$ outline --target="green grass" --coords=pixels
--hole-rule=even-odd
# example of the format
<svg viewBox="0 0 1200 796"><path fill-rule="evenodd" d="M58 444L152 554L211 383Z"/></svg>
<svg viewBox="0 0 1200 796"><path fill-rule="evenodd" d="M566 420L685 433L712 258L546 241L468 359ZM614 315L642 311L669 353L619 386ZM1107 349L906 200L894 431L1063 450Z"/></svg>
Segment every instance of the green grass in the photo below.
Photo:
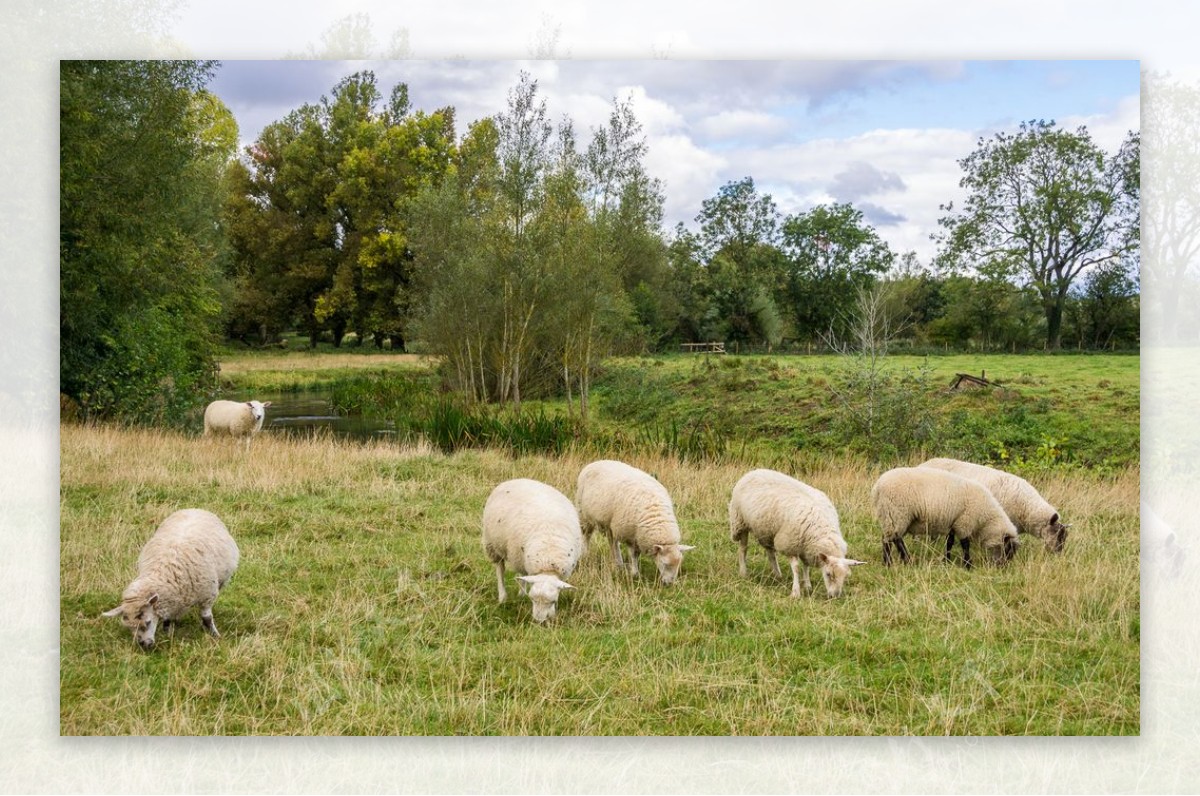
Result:
<svg viewBox="0 0 1200 796"><path fill-rule="evenodd" d="M696 459L736 459L773 465L814 464L850 449L879 461L893 461L922 451L886 451L889 435L884 433L877 450L846 434L846 410L839 406L834 392L844 380L846 362L835 356L672 356L609 359L594 382L592 420L586 432L562 422L542 450L561 450L569 444L591 441L593 450L641 450ZM931 426L919 447L926 453L996 463L1028 473L1065 464L1104 473L1136 463L1139 455L1139 357L1117 354L991 355L890 356L887 368L896 375L928 373L911 395L929 410L916 416ZM303 388L329 390L341 408L392 420L400 428L445 437L451 432L431 420L429 402L446 402L437 392L433 361L405 355L367 355L347 353L231 354L221 364L226 385L239 395L263 394ZM457 406L459 425L512 425L512 438L523 439L522 424L491 408L472 410ZM956 372L983 373L1003 387L950 391L948 387ZM526 403L532 414L553 419L568 414L561 397Z"/></svg>
<svg viewBox="0 0 1200 796"><path fill-rule="evenodd" d="M432 449L260 436L247 457L228 445L169 432L64 426L61 430L61 588L60 729L64 735L115 734L572 734L1136 734L1139 730L1138 478L1135 467L1103 475L1076 469L1045 473L1036 483L1074 525L1069 550L1059 557L1027 543L1011 566L967 571L940 563L937 544L912 544L918 564L884 569L867 497L878 468L841 457L792 473L827 491L838 506L851 554L871 563L856 569L841 600L813 596L790 600L788 584L770 577L763 552L753 549L748 579L736 575L736 545L728 539L725 504L744 463L690 462L647 454L626 457L662 480L672 492L687 543L696 544L675 587L661 587L645 562L640 583L617 573L599 539L583 559L550 627L537 626L510 581L510 601L497 605L493 569L481 551L479 524L483 503L495 483L517 476L541 479L570 495L586 454L522 457L490 451L438 452ZM118 621L100 617L132 577L139 548L167 513L188 506L206 507L224 518L241 547L242 565L214 608L222 639L207 638L193 614L150 654L139 651Z"/></svg>

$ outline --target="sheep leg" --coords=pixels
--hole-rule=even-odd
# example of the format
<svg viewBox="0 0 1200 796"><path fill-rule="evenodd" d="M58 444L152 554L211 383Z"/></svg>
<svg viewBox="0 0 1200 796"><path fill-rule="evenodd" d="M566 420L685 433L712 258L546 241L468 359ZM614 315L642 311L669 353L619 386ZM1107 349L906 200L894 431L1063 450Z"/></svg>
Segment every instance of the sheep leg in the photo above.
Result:
<svg viewBox="0 0 1200 796"><path fill-rule="evenodd" d="M214 618L212 612L212 604L202 607L200 616L202 623L206 631L210 633L214 637L221 636L216 627Z"/></svg>
<svg viewBox="0 0 1200 796"><path fill-rule="evenodd" d="M505 566L503 561L494 562L497 576L498 598L498 603L505 603L507 596L504 581L504 572Z"/></svg>
<svg viewBox="0 0 1200 796"><path fill-rule="evenodd" d="M790 557L790 564L793 577L791 597L796 598L801 597L800 584L800 570L801 562L798 557ZM808 574L806 569L804 575L806 586L808 583Z"/></svg>
<svg viewBox="0 0 1200 796"><path fill-rule="evenodd" d="M969 537L963 537L960 541L960 543L963 555L963 564L966 569L970 569L973 567L970 554L970 541Z"/></svg>
<svg viewBox="0 0 1200 796"><path fill-rule="evenodd" d="M902 537L899 537L893 540L893 543L897 548L900 554L901 561L906 564L910 563L911 558Z"/></svg>
<svg viewBox="0 0 1200 796"><path fill-rule="evenodd" d="M783 574L778 563L777 558L776 551L772 549L768 548L767 553L768 558L775 576L782 578Z"/></svg>
<svg viewBox="0 0 1200 796"><path fill-rule="evenodd" d="M639 578L639 551L636 543L634 543L629 545L629 552L630 556L629 571L632 578Z"/></svg>
<svg viewBox="0 0 1200 796"><path fill-rule="evenodd" d="M748 538L744 536L738 539L739 548L738 553L738 560L739 576L746 577L748 572L747 567L747 552Z"/></svg>
<svg viewBox="0 0 1200 796"><path fill-rule="evenodd" d="M892 563L892 558L891 553L892 543L885 539L882 543L882 554L884 565L889 567Z"/></svg>
<svg viewBox="0 0 1200 796"><path fill-rule="evenodd" d="M955 534L952 529L947 536L944 558L944 561L948 564L952 562L952 551L955 538Z"/></svg>
<svg viewBox="0 0 1200 796"><path fill-rule="evenodd" d="M620 544L616 538L610 534L609 538L615 564L618 569L625 569L625 562L620 548Z"/></svg>

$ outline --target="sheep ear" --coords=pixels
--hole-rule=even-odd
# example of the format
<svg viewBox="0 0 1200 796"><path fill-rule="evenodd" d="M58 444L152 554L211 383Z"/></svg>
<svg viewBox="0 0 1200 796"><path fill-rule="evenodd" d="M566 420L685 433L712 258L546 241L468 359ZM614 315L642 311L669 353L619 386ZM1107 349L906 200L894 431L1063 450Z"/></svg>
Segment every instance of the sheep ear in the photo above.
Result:
<svg viewBox="0 0 1200 796"><path fill-rule="evenodd" d="M264 409L271 406L272 405L272 401L267 401L262 404Z"/></svg>
<svg viewBox="0 0 1200 796"><path fill-rule="evenodd" d="M114 617L120 615L122 611L122 607L123 606L119 605L114 608L103 612L100 616L109 617Z"/></svg>
<svg viewBox="0 0 1200 796"><path fill-rule="evenodd" d="M685 545L681 544L677 546L681 552L685 552L690 551L695 549L695 546L691 545Z"/></svg>
<svg viewBox="0 0 1200 796"><path fill-rule="evenodd" d="M654 555L658 555L662 553L664 549L664 545L660 544L656 544L652 546L652 552Z"/></svg>
<svg viewBox="0 0 1200 796"><path fill-rule="evenodd" d="M819 553L818 558L819 563L823 566L828 564L830 559L828 555L822 552L823 553Z"/></svg>
<svg viewBox="0 0 1200 796"><path fill-rule="evenodd" d="M1053 526L1055 524L1059 521L1059 515L1056 511L1050 519L1049 524Z"/></svg>
<svg viewBox="0 0 1200 796"><path fill-rule="evenodd" d="M253 409L253 403L249 401L245 403L246 406L252 409Z"/></svg>
<svg viewBox="0 0 1200 796"><path fill-rule="evenodd" d="M533 576L522 575L518 575L515 579L529 584L531 584L534 582Z"/></svg>
<svg viewBox="0 0 1200 796"><path fill-rule="evenodd" d="M852 566L862 565L869 563L864 561L851 559L844 559L847 565Z"/></svg>
<svg viewBox="0 0 1200 796"><path fill-rule="evenodd" d="M147 601L147 605L151 606L155 606L159 599L158 593L154 593L149 597Z"/></svg>
<svg viewBox="0 0 1200 796"><path fill-rule="evenodd" d="M557 579L555 585L560 589L574 589L574 586L560 579Z"/></svg>

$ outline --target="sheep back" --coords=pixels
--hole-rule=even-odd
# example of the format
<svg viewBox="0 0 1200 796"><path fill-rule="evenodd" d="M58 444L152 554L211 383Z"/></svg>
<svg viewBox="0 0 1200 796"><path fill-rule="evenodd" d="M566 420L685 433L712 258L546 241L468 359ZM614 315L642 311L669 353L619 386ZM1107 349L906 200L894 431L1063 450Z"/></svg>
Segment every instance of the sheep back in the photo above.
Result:
<svg viewBox="0 0 1200 796"><path fill-rule="evenodd" d="M235 438L247 437L256 433L261 429L265 415L256 418L250 403L225 400L217 400L207 406L204 415L205 434L227 434Z"/></svg>
<svg viewBox="0 0 1200 796"><path fill-rule="evenodd" d="M1051 544L1057 544L1058 510L1042 497L1036 488L1026 480L1016 475L987 466L950 458L935 458L922 463L921 467L936 468L979 482L987 488L997 500L1005 512L1021 532L1036 536Z"/></svg>
<svg viewBox="0 0 1200 796"><path fill-rule="evenodd" d="M194 606L210 605L237 569L240 555L238 547L222 521L212 512L195 508L176 511L165 519L144 546L138 558L138 576L126 590L122 600L136 599L156 592L159 596L155 612L163 619L175 619Z"/></svg>
<svg viewBox="0 0 1200 796"><path fill-rule="evenodd" d="M830 556L845 557L848 547L841 534L836 509L825 493L801 481L773 470L757 469L745 474L734 487L729 505L731 537L737 542L747 532L763 547L790 557L798 557L811 566L816 565L818 555L822 552Z"/></svg>
<svg viewBox="0 0 1200 796"><path fill-rule="evenodd" d="M941 536L953 530L959 538L972 538L988 548L1003 547L1006 538L1016 538L1016 529L994 497L982 484L943 470L923 467L905 467L888 470L878 479L871 492L871 500L886 543L912 532Z"/></svg>
<svg viewBox="0 0 1200 796"><path fill-rule="evenodd" d="M678 545L682 538L669 493L663 485L646 472L619 461L601 460L588 464L580 473L577 484L576 503L583 528L590 534L596 528L602 529L617 541L635 545L644 554L649 554L655 545Z"/></svg>
<svg viewBox="0 0 1200 796"><path fill-rule="evenodd" d="M584 542L576 509L569 499L555 488L535 480L522 478L506 481L496 486L485 503L483 515L483 547L491 560L525 575L553 573L564 579L571 575L583 551Z"/></svg>

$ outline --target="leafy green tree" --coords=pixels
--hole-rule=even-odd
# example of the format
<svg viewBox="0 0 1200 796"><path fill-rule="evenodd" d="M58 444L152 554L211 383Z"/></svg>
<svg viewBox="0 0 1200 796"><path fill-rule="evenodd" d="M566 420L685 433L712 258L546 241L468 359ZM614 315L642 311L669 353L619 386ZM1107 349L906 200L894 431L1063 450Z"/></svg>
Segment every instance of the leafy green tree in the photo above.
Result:
<svg viewBox="0 0 1200 796"><path fill-rule="evenodd" d="M751 177L722 185L716 196L704 201L696 220L699 226L699 253L703 263L703 277L692 282L700 285L707 305L704 317L718 322L703 324L721 339L736 342L757 342L778 343L782 335L780 315L774 301L772 288L782 263L782 257L778 246L779 213L772 197L758 192Z"/></svg>
<svg viewBox="0 0 1200 796"><path fill-rule="evenodd" d="M944 306L942 314L928 324L928 335L932 341L964 348L971 347L986 350L1014 350L1031 348L1040 339L1044 340L1045 328L1036 291L1015 285L1000 273L982 276L952 275L944 280L942 287Z"/></svg>
<svg viewBox="0 0 1200 796"><path fill-rule="evenodd" d="M60 389L93 416L146 420L169 418L179 409L199 399L212 382L226 244L219 211L220 186L236 140L236 127L227 109L204 89L216 66L212 61L63 61L60 74Z"/></svg>
<svg viewBox="0 0 1200 796"><path fill-rule="evenodd" d="M1079 347L1096 348L1136 347L1139 342L1139 291L1136 276L1128 263L1114 262L1098 267L1086 275L1079 290L1074 291L1068 302L1066 312L1069 330L1075 338Z"/></svg>
<svg viewBox="0 0 1200 796"><path fill-rule="evenodd" d="M865 221L862 213L848 204L819 205L806 212L788 217L782 224L782 247L787 259L780 288L781 302L791 314L798 337L815 340L825 336L841 339L848 333L850 312L860 290L869 286L890 268L895 258L889 247Z"/></svg>
<svg viewBox="0 0 1200 796"><path fill-rule="evenodd" d="M961 209L943 205L941 256L946 266L997 267L1026 280L1039 293L1046 322L1046 346L1052 350L1061 346L1063 311L1071 285L1087 268L1132 255L1138 248L1138 198L1135 179L1139 147L1137 136L1132 133L1117 153L1108 156L1093 142L1085 127L1072 132L1058 129L1053 122L1033 121L1021 124L1018 133L998 133L990 139L981 139L974 152L959 161L964 173L959 185L968 193Z"/></svg>
<svg viewBox="0 0 1200 796"><path fill-rule="evenodd" d="M319 303L332 282L338 266L338 227L326 201L336 186L336 174L330 166L329 147L320 106L306 104L266 127L247 150L248 170L230 180L225 212L236 254L235 271L239 295L250 297L238 302L238 311L252 313L248 318L237 312L232 322L235 326L259 326L267 336L294 324L306 331L314 348L324 325L317 313Z"/></svg>
<svg viewBox="0 0 1200 796"><path fill-rule="evenodd" d="M486 118L470 125L444 181L424 186L412 202L410 217L410 240L416 263L415 276L422 309L418 316L418 333L430 348L444 358L452 387L478 403L491 399L495 392L496 374L492 351L494 330L501 325L501 299L498 287L498 272L492 254L495 194L499 168L498 154L499 136L494 119Z"/></svg>

